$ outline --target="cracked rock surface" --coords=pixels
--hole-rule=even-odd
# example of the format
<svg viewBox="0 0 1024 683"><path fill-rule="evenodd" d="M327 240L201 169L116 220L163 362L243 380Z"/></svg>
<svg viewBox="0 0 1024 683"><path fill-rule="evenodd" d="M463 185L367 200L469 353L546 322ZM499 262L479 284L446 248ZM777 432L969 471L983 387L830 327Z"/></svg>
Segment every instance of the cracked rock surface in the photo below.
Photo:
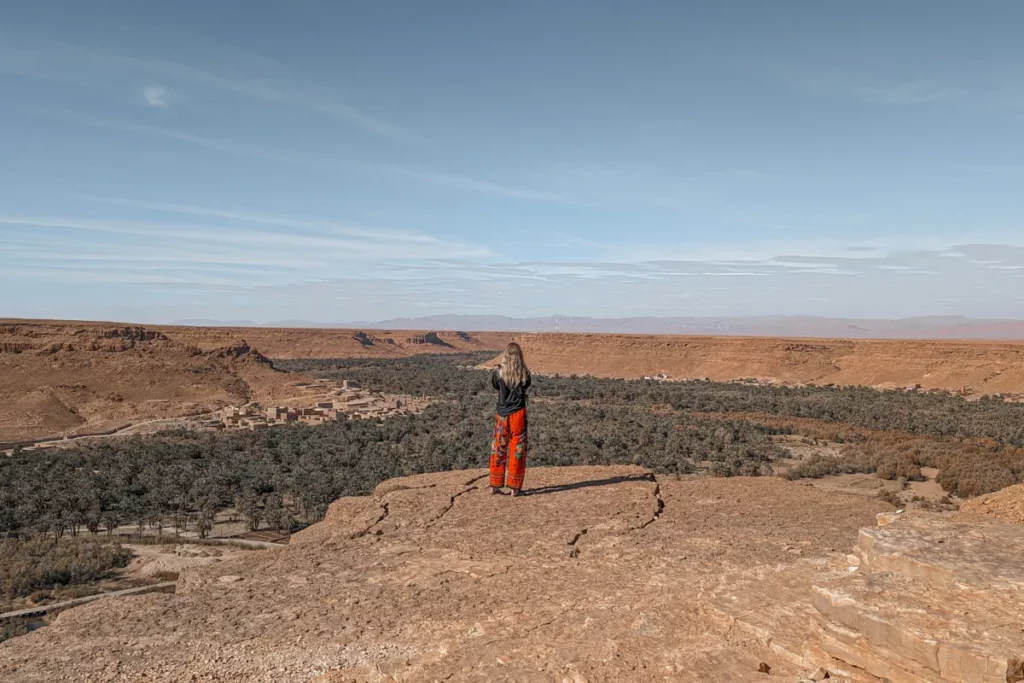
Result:
<svg viewBox="0 0 1024 683"><path fill-rule="evenodd" d="M761 566L781 575L815 560L848 553L860 527L871 526L886 503L835 494L773 478L731 479L657 477L641 467L530 468L525 497L488 495L483 470L422 475L383 482L372 496L336 500L324 521L296 535L289 547L255 553L181 574L176 593L103 600L62 613L52 625L0 645L0 680L11 683L65 681L217 681L363 683L374 681L570 682L627 681L796 681L804 671L744 629L720 628L702 605L725 579ZM762 663L770 664L770 675L757 671Z"/></svg>

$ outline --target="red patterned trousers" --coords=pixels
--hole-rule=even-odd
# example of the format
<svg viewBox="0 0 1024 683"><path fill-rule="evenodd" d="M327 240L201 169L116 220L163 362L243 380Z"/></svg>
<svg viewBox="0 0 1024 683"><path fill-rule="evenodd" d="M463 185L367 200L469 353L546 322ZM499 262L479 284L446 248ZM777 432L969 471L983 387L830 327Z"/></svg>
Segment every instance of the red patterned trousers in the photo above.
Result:
<svg viewBox="0 0 1024 683"><path fill-rule="evenodd" d="M506 485L513 489L520 489L523 485L526 467L527 445L527 424L526 409L523 408L506 417L496 415L492 453L490 459L490 486L500 488Z"/></svg>

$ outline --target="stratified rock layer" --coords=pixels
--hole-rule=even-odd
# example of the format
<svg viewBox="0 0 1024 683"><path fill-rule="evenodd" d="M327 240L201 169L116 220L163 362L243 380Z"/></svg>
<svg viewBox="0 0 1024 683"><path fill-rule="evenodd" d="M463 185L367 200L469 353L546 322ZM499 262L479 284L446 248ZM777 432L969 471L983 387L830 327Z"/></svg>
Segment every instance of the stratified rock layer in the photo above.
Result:
<svg viewBox="0 0 1024 683"><path fill-rule="evenodd" d="M861 571L841 577L829 577L813 589L812 601L817 613L813 622L823 649L831 655L895 683L947 682L974 683L1002 683L1024 681L1024 528L993 519L959 523L932 514L898 519L887 525L861 530L857 549Z"/></svg>

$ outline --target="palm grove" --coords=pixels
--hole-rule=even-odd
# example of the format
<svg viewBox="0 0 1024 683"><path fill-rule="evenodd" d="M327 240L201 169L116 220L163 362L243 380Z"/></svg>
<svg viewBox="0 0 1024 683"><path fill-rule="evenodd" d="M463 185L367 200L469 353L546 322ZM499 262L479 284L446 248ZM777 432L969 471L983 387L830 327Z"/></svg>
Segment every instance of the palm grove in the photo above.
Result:
<svg viewBox="0 0 1024 683"><path fill-rule="evenodd" d="M0 536L103 534L123 525L209 532L217 513L228 509L255 529L262 525L283 530L322 519L330 502L340 496L368 494L384 478L487 465L493 398L484 372L468 369L491 354L416 357L394 360L316 360L277 362L278 367L328 377L359 380L372 389L426 395L434 400L423 413L384 420L349 420L312 427L288 427L253 433L214 434L178 431L143 437L103 440L72 448L19 453L0 461ZM667 474L769 475L784 452L770 436L800 430L782 418L797 418L819 427L851 426L844 459L809 466L795 476L819 476L835 471L877 471L881 476L914 478L922 465L940 467L943 487L962 496L976 495L1024 480L1024 405L989 399L971 402L950 395L829 387L786 388L737 383L625 381L578 377L538 377L532 394L530 459L532 465L637 464Z"/></svg>

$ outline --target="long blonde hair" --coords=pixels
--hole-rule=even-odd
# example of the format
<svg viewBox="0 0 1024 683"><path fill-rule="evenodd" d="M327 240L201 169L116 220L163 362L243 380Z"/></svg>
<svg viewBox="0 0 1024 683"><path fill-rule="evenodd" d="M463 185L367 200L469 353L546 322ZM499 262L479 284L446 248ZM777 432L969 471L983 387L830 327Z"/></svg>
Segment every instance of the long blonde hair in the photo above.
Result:
<svg viewBox="0 0 1024 683"><path fill-rule="evenodd" d="M501 377L507 385L512 387L525 385L530 375L529 370L525 363L521 346L515 342L511 342L505 348L499 371Z"/></svg>

